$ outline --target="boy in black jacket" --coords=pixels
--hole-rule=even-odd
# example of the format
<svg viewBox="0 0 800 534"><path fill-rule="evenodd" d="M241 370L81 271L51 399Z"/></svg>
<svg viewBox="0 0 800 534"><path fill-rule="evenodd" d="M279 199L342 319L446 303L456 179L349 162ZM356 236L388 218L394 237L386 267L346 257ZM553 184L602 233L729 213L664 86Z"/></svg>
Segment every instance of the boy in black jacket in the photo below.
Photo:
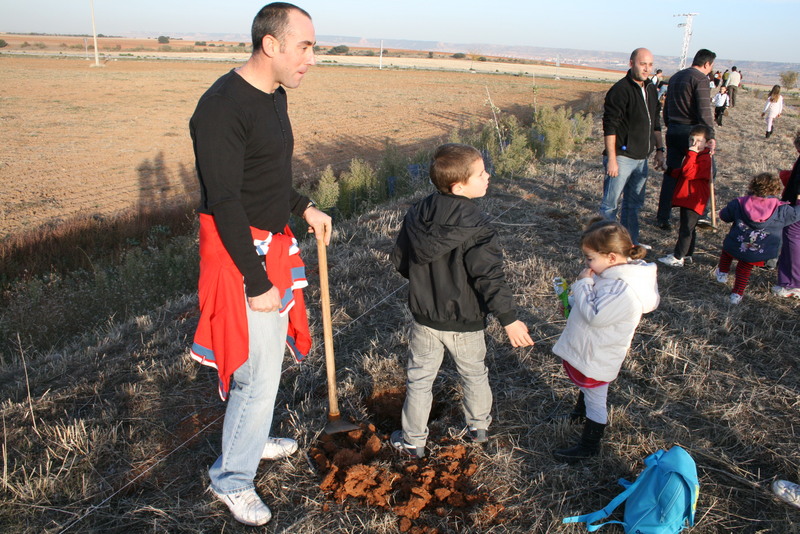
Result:
<svg viewBox="0 0 800 534"><path fill-rule="evenodd" d="M502 253L497 235L488 218L472 200L485 195L490 180L480 152L471 146L456 144L445 144L436 149L430 168L430 178L438 191L412 206L405 217L392 256L393 265L409 282L409 306L414 319L411 330L407 371L407 393L402 413L402 428L391 435L392 446L413 456L423 458L428 434L427 423L432 402L432 386L442 362L445 347L452 356L462 380L463 392L462 405L467 425L465 435L471 442L487 442L487 430L491 420L492 397L485 360L486 349L483 331L487 313L492 313L504 327L513 347L533 345L526 325L517 319L512 293L505 280Z"/></svg>

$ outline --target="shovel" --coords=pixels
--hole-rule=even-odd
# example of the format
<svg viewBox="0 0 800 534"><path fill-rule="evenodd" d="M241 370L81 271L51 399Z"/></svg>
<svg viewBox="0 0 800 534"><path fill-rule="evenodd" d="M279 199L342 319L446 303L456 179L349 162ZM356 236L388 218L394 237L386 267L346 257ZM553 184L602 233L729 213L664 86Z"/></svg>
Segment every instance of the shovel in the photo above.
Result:
<svg viewBox="0 0 800 534"><path fill-rule="evenodd" d="M712 172L710 182L710 197L712 221L712 226L715 230L717 227L717 217L715 197L715 162L712 158Z"/></svg>
<svg viewBox="0 0 800 534"><path fill-rule="evenodd" d="M331 317L326 246L322 239L316 239L317 243L320 283L321 302L326 363L329 407L328 421L324 429L325 434L343 433L361 428L348 421L342 420L338 405L338 396L336 382L336 374Z"/></svg>

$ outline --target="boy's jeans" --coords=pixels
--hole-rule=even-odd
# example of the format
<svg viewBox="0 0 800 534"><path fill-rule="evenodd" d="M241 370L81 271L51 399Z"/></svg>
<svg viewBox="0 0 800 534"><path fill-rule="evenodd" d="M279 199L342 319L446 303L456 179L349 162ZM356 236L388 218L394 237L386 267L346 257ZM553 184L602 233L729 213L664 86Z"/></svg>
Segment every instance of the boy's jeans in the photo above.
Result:
<svg viewBox="0 0 800 534"><path fill-rule="evenodd" d="M234 373L223 425L221 454L209 470L212 489L219 494L234 494L253 488L255 475L271 428L274 407L280 379L288 325L288 314L281 318L277 312L253 312L246 303L249 338L249 357Z"/></svg>
<svg viewBox="0 0 800 534"><path fill-rule="evenodd" d="M479 429L488 429L491 420L492 394L488 379L488 370L485 364L486 347L483 330L474 332L450 332L437 330L412 322L409 356L407 367L407 392L402 414L402 424L405 441L416 447L424 447L428 436L428 420L433 400L432 387L442 362L445 348L451 354L461 378L463 393L462 405L467 425Z"/></svg>

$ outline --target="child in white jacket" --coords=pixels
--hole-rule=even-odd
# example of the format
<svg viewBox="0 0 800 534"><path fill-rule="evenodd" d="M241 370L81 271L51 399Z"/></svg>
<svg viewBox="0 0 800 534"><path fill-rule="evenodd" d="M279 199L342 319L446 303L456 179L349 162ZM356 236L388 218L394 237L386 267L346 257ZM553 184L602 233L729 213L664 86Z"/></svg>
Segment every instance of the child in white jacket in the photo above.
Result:
<svg viewBox="0 0 800 534"><path fill-rule="evenodd" d="M571 309L565 329L552 350L561 358L568 376L580 389L577 406L570 419L585 418L585 424L580 442L574 447L553 451L556 460L572 463L597 455L608 418L606 401L609 383L616 378L629 348L636 328L643 314L655 310L659 303L656 264L643 261L647 251L641 245L634 245L627 230L618 223L604 220L592 220L580 240L587 266L571 286Z"/></svg>

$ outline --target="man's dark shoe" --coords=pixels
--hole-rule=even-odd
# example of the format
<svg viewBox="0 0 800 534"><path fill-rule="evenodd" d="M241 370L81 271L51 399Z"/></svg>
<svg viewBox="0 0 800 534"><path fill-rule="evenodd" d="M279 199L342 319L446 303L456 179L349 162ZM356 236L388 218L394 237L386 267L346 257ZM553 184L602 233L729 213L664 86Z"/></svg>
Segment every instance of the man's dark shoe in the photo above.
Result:
<svg viewBox="0 0 800 534"><path fill-rule="evenodd" d="M671 230L672 226L670 222L668 221L656 221L655 226L663 230Z"/></svg>
<svg viewBox="0 0 800 534"><path fill-rule="evenodd" d="M707 217L700 217L697 222L697 226L704 227L711 227L712 225L712 221Z"/></svg>

